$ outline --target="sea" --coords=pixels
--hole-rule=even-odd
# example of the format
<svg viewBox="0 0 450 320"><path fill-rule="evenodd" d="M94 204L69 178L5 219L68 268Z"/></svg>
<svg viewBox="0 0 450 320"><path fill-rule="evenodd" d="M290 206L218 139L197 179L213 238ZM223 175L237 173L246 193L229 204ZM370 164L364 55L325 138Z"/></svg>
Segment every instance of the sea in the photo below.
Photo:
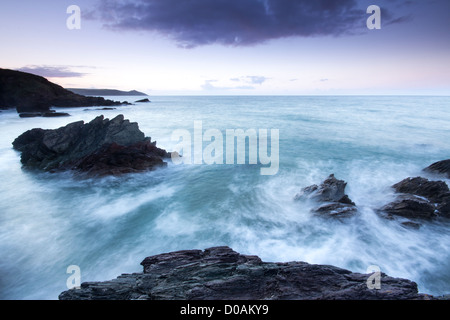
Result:
<svg viewBox="0 0 450 320"><path fill-rule="evenodd" d="M70 117L40 118L20 118L14 110L1 111L0 119L0 300L53 300L70 287L76 269L79 282L111 280L124 273L142 272L141 261L148 256L180 250L227 246L242 254L255 255L268 262L304 261L313 264L332 265L365 274L373 266L392 277L406 278L417 283L420 292L439 296L450 293L450 222L443 220L423 222L420 228L407 228L398 221L382 218L376 210L396 198L392 185L406 178L420 176L449 183L448 179L428 175L421 170L437 161L450 159L450 97L442 96L150 96L151 103L139 103L102 111L100 107L56 108L58 112L69 112ZM118 177L82 178L70 172L50 173L32 171L22 168L19 152L13 150L12 143L17 136L32 128L55 129L80 120L88 122L100 115L111 119L120 114L134 123L161 148L171 152L180 149L185 161L177 163L167 158L167 166L153 171L129 174ZM324 181L331 174L347 183L346 192L358 208L358 214L348 219L329 219L311 214L311 203L293 200L302 188ZM245 139L245 161L237 161L238 154L228 155L236 161L225 161L227 151L238 153L237 149L226 149L226 133L231 130L256 133L258 143L267 139L269 147L266 154L251 155L251 138ZM213 151L215 162L207 157L187 161L199 151L201 156ZM108 99L133 102L146 97L116 97ZM270 167L277 169L265 175L261 169Z"/></svg>

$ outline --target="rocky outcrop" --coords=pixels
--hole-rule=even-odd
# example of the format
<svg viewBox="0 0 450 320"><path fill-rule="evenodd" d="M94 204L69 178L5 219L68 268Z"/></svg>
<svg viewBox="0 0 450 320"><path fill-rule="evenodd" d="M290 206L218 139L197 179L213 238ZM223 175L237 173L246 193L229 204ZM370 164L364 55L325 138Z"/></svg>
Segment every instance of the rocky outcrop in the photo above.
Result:
<svg viewBox="0 0 450 320"><path fill-rule="evenodd" d="M414 178L407 178L392 186L397 193L402 193L411 194L422 197L426 198L432 202L437 203L441 203L449 197L450 197L450 191L446 183L442 181L431 181L425 178L421 177L416 177Z"/></svg>
<svg viewBox="0 0 450 320"><path fill-rule="evenodd" d="M100 116L86 124L82 121L75 122L55 130L33 129L21 134L13 143L13 148L21 152L21 162L25 167L41 169L45 171L74 170L92 175L106 175L145 171L167 164L163 160L171 155L164 150L157 148L155 143L145 136L143 132L139 130L138 124L124 119L123 115L119 115L111 120Z"/></svg>
<svg viewBox="0 0 450 320"><path fill-rule="evenodd" d="M303 188L294 198L294 200L311 200L319 205L313 209L314 213L321 216L343 218L350 217L354 215L357 211L355 204L345 193L345 188L347 184L345 181L336 179L333 173L320 185L313 185Z"/></svg>
<svg viewBox="0 0 450 320"><path fill-rule="evenodd" d="M101 106L114 106L123 105L129 103L109 100L99 97L88 97L74 93L55 84L42 77L35 75L23 72L5 69L0 69L0 108L6 109L15 108L18 113L45 113L49 112L51 107L78 107Z"/></svg>
<svg viewBox="0 0 450 320"><path fill-rule="evenodd" d="M143 99L135 101L137 103L147 103L151 102L148 98L144 98L146 99Z"/></svg>
<svg viewBox="0 0 450 320"><path fill-rule="evenodd" d="M433 205L430 201L424 198L411 195L399 195L394 201L384 206L379 209L382 213L387 213L386 218L392 219L396 217L402 217L415 220L431 220L437 216Z"/></svg>
<svg viewBox="0 0 450 320"><path fill-rule="evenodd" d="M41 113L35 112L29 113L27 112L21 113L18 115L22 118L41 117L65 117L70 116L70 114L61 112L55 112L49 111L51 112L45 112Z"/></svg>
<svg viewBox="0 0 450 320"><path fill-rule="evenodd" d="M321 299L326 300L342 299L347 300L376 300L387 299L396 300L430 299L434 297L423 294L419 294L416 283L409 280L390 277L380 272L380 288L369 288L368 281L372 275L355 273L351 271L328 265L314 265L303 262L274 263L261 261L259 257L239 254L228 247L214 247L204 250L186 250L162 254L145 258L141 263L143 269L143 273L124 274L113 280L102 282L83 282L81 288L64 291L59 296L59 300L131 300L135 299L148 300L313 300Z"/></svg>
<svg viewBox="0 0 450 320"><path fill-rule="evenodd" d="M413 225L418 226L420 221L427 220L431 220L440 217L450 218L450 191L446 183L442 181L431 181L422 177L417 177L413 178L407 178L392 186L398 195L395 200L379 209L382 214L387 214L386 217L392 219L396 217L402 217L413 221L404 221L403 223L410 226Z"/></svg>
<svg viewBox="0 0 450 320"><path fill-rule="evenodd" d="M446 160L444 160L436 162L424 169L424 171L430 173L444 176L445 178L450 179L450 159Z"/></svg>
<svg viewBox="0 0 450 320"><path fill-rule="evenodd" d="M375 210L378 213L383 217L389 219L398 219L404 226L418 228L423 221L429 221L438 218L450 218L450 191L447 185L444 181L432 181L422 177L416 177L414 178L407 178L392 186L396 193L395 200ZM312 210L313 214L324 217L345 218L354 216L358 211L354 202L345 194L346 182L335 178L332 173L321 185L313 185L303 188L293 199L297 201L309 201L317 205ZM445 161L437 167L445 170Z"/></svg>
<svg viewBox="0 0 450 320"><path fill-rule="evenodd" d="M85 157L74 163L72 169L79 171L88 173L90 175L104 176L109 175L119 175L127 173L133 173L146 171L159 167L166 166L164 159L169 157L169 154L164 150L156 147L156 143L149 140L141 141L128 146L125 146L114 143L104 146L95 152Z"/></svg>

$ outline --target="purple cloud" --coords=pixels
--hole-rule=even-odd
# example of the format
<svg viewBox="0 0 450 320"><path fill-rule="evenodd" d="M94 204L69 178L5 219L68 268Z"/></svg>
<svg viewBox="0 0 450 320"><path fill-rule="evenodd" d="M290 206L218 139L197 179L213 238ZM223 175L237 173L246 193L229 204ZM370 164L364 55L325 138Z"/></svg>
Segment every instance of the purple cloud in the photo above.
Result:
<svg viewBox="0 0 450 320"><path fill-rule="evenodd" d="M64 66L46 66L31 65L16 69L19 71L25 72L37 75L44 77L55 78L60 78L79 77L83 77L86 73L75 72L70 70L70 67Z"/></svg>
<svg viewBox="0 0 450 320"><path fill-rule="evenodd" d="M364 32L366 25L366 8L361 8L356 0L213 0L191 0L187 1L173 0L119 0L113 1L101 0L98 5L96 13L89 15L104 22L105 27L114 30L142 30L162 34L176 41L179 46L187 48L211 44L219 44L231 46L247 46L259 44L274 39L293 37L334 36ZM392 17L396 22L401 22L400 18Z"/></svg>

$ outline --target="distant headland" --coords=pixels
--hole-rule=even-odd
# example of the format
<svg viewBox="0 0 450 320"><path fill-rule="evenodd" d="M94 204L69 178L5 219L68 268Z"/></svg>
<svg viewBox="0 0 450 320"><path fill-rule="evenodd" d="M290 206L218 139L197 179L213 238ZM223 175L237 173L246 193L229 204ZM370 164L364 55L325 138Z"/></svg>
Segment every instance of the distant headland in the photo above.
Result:
<svg viewBox="0 0 450 320"><path fill-rule="evenodd" d="M67 88L67 90L71 91L74 93L86 96L149 96L145 93L134 90L128 91L124 91L112 89L94 89L72 88Z"/></svg>
<svg viewBox="0 0 450 320"><path fill-rule="evenodd" d="M51 109L53 107L81 107L102 106L111 107L109 106L130 105L126 100L122 102L118 101L109 100L99 96L87 96L75 93L47 80L46 78L25 72L0 68L0 109L16 109L21 116L54 115Z"/></svg>

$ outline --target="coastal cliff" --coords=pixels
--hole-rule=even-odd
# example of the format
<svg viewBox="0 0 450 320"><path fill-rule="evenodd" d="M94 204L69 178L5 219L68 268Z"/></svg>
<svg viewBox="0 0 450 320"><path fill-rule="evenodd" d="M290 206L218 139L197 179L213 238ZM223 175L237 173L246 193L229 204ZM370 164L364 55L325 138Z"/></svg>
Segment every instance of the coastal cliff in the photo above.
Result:
<svg viewBox="0 0 450 320"><path fill-rule="evenodd" d="M49 81L43 77L28 73L6 69L0 69L0 109L8 109L15 108L18 113L48 113L51 107L79 107L102 106L117 106L127 104L129 102L121 102L109 100L99 97L88 97L77 94Z"/></svg>

